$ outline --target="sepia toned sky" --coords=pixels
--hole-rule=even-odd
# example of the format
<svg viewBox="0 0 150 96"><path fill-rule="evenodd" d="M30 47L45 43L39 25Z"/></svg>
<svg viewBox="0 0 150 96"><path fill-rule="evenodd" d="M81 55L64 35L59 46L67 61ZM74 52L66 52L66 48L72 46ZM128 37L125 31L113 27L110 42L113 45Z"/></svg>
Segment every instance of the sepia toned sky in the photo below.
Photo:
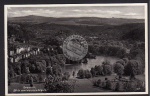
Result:
<svg viewBox="0 0 150 96"><path fill-rule="evenodd" d="M7 8L8 16L9 17L18 17L23 16L34 15L50 17L96 17L113 18L111 17L118 18L131 18L140 19L144 19L144 6L74 6L64 7L60 6L58 7L9 7Z"/></svg>

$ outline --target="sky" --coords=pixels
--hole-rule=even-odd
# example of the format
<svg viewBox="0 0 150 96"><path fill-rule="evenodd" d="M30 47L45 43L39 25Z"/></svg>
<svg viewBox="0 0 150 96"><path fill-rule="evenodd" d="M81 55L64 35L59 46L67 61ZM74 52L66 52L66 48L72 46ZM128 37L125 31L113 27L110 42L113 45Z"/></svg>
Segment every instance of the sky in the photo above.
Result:
<svg viewBox="0 0 150 96"><path fill-rule="evenodd" d="M69 7L64 6L60 6L58 7L7 7L8 17L18 17L22 16L35 15L49 17L97 17L110 18L114 17L115 18L128 18L143 19L145 18L144 11L144 6L67 6Z"/></svg>

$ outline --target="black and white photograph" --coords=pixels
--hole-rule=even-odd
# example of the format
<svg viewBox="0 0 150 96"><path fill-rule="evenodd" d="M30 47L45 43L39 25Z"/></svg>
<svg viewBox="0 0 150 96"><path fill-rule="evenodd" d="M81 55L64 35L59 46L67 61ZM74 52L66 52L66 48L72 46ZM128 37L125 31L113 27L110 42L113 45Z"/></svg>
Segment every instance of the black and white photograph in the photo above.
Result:
<svg viewBox="0 0 150 96"><path fill-rule="evenodd" d="M148 94L148 24L147 3L119 4L56 4L22 5L5 5L5 30L4 34L5 38L5 93L7 96L14 95L20 95L18 96L27 95L71 95L75 94L82 95L100 95L107 94L105 95L122 94Z"/></svg>

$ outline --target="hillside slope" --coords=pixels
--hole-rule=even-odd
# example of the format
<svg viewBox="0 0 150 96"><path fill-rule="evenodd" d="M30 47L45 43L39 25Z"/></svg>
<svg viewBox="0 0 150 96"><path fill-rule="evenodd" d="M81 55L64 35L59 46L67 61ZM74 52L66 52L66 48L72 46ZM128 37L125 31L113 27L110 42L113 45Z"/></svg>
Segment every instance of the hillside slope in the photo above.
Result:
<svg viewBox="0 0 150 96"><path fill-rule="evenodd" d="M79 25L108 25L106 24L111 25L117 25L129 23L144 23L144 20L142 19L131 19L115 18L105 18L89 17L77 17L79 18L75 17L77 18L74 17L70 18L72 17L66 18L60 18L46 17L40 16L30 15L28 16L18 17L14 17L8 18L8 21L15 22L30 23L46 23L44 22L48 23L63 24Z"/></svg>

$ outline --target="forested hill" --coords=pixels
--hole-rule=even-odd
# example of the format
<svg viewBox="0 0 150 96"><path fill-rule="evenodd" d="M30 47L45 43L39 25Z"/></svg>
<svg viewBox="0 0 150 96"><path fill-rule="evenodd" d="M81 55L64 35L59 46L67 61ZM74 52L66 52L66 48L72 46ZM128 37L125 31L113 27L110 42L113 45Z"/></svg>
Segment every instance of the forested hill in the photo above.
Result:
<svg viewBox="0 0 150 96"><path fill-rule="evenodd" d="M94 18L90 17L74 18L55 18L47 17L35 16L31 15L33 16L18 17L10 18L8 20L8 24L9 24L8 28L11 29L8 33L11 34L18 34L15 32L23 32L17 30L23 30L21 29L22 27L24 31L25 29L31 32L28 32L33 34L31 35L35 35L35 38L46 38L52 35L55 35L60 33L60 31L64 35L74 34L78 34L88 36L96 36L100 38L100 39L125 40L137 40L144 41L145 29L144 24L144 20L142 19L130 19L112 18ZM21 26L19 27L14 27L16 26Z"/></svg>
<svg viewBox="0 0 150 96"><path fill-rule="evenodd" d="M115 18L106 18L90 17L76 17L60 18L46 17L40 16L31 15L27 16L19 17L14 17L8 18L8 21L14 22L18 22L27 23L27 22L34 23L43 23L47 22L48 23L63 24L79 25L94 25L92 26L97 25L117 25L129 23L144 23L144 19L131 19Z"/></svg>

